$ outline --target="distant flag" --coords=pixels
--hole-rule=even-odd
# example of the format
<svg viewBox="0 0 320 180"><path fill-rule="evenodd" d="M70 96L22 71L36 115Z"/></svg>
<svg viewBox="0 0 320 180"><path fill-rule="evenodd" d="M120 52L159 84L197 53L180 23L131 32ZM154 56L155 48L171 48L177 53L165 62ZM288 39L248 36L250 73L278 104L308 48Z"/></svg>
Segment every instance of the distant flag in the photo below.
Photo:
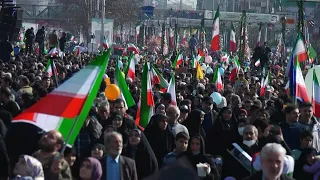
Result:
<svg viewBox="0 0 320 180"><path fill-rule="evenodd" d="M158 70L157 68L152 65L151 66L151 72L150 74L152 85L159 84L161 88L162 89L164 90L161 92L165 92L169 85L169 83L167 81Z"/></svg>
<svg viewBox="0 0 320 180"><path fill-rule="evenodd" d="M201 80L199 79L204 79L204 74L199 63L197 63L196 74L196 79Z"/></svg>
<svg viewBox="0 0 320 180"><path fill-rule="evenodd" d="M85 68L78 72L48 95L42 98L35 104L21 113L12 120L12 123L28 123L38 127L45 131L56 130L60 132L68 146L72 146L74 143L79 133L83 126L83 124L87 118L90 110L98 92L108 62L110 50L108 52L99 57L94 61L86 66Z"/></svg>
<svg viewBox="0 0 320 180"><path fill-rule="evenodd" d="M264 80L264 78L262 78L260 92L260 96L263 96L261 97L265 96L265 88L269 85L270 77L270 72L268 72L267 76Z"/></svg>
<svg viewBox="0 0 320 180"><path fill-rule="evenodd" d="M260 23L258 35L257 42L257 46L260 47L261 45L261 35L262 31L261 33L262 27L262 23Z"/></svg>
<svg viewBox="0 0 320 180"><path fill-rule="evenodd" d="M105 49L107 49L105 50L109 49L109 47L106 37L104 36L103 40L103 44L102 44L104 48Z"/></svg>
<svg viewBox="0 0 320 180"><path fill-rule="evenodd" d="M134 44L130 43L127 45L127 51L131 51L135 53L133 54L139 54L139 50Z"/></svg>
<svg viewBox="0 0 320 180"><path fill-rule="evenodd" d="M229 78L232 83L235 82L236 79L238 75L238 73L241 67L237 57L235 57L234 60L234 64L230 74Z"/></svg>
<svg viewBox="0 0 320 180"><path fill-rule="evenodd" d="M47 64L45 70L49 75L51 77L53 74L51 66L51 62L52 60L49 58L47 62ZM56 76L57 74L58 76L58 72L54 62L53 60L52 64L53 64L53 68Z"/></svg>
<svg viewBox="0 0 320 180"><path fill-rule="evenodd" d="M218 91L222 91L223 89L223 84L220 72L218 66L216 66L215 72L213 78L213 85L214 83Z"/></svg>
<svg viewBox="0 0 320 180"><path fill-rule="evenodd" d="M174 31L171 27L169 30L169 43L170 47L172 47L173 49L174 45Z"/></svg>
<svg viewBox="0 0 320 180"><path fill-rule="evenodd" d="M133 82L135 79L135 62L134 57L133 55L130 59L129 65L128 68L127 77L130 77L132 80Z"/></svg>
<svg viewBox="0 0 320 180"><path fill-rule="evenodd" d="M313 70L313 79L312 92L312 96L313 112L315 117L320 118L320 89L319 83L315 70Z"/></svg>
<svg viewBox="0 0 320 180"><path fill-rule="evenodd" d="M294 69L290 66L293 64L294 66L295 62L291 63L291 61L297 60L298 58L299 62L302 62L308 59L307 51L306 50L303 41L301 37L301 34L299 33L293 50L292 53L291 57L287 65L286 72L286 76L288 76L289 78L290 72L289 70Z"/></svg>
<svg viewBox="0 0 320 180"><path fill-rule="evenodd" d="M81 55L81 51L79 47L78 47L76 51L75 56L76 59L80 59Z"/></svg>
<svg viewBox="0 0 320 180"><path fill-rule="evenodd" d="M183 35L181 42L182 45L186 45L187 44L186 41L186 30L184 30Z"/></svg>
<svg viewBox="0 0 320 180"><path fill-rule="evenodd" d="M170 93L171 95L171 101L172 99L171 104L173 105L177 105L176 95L175 84L175 76L174 73L171 77L171 79L169 83L168 90L167 88L167 93Z"/></svg>
<svg viewBox="0 0 320 180"><path fill-rule="evenodd" d="M183 56L180 52L179 54L177 54L175 59L172 65L172 69L176 69L180 67L178 66L183 64Z"/></svg>
<svg viewBox="0 0 320 180"><path fill-rule="evenodd" d="M220 26L219 28L220 24L220 17L219 19L220 14L219 10L219 6L218 5L217 11L216 11L213 23L213 29L212 34L211 49L212 51L216 51L220 50L220 30L219 32Z"/></svg>
<svg viewBox="0 0 320 180"><path fill-rule="evenodd" d="M236 39L235 34L236 36L235 30L232 22L231 24L230 39L229 51L232 52L236 52L237 47L236 44Z"/></svg>
<svg viewBox="0 0 320 180"><path fill-rule="evenodd" d="M258 59L255 63L255 67L259 67L260 65L260 59Z"/></svg>
<svg viewBox="0 0 320 180"><path fill-rule="evenodd" d="M310 63L312 63L317 57L317 53L313 47L312 46L310 42L309 44L308 51L308 55Z"/></svg>
<svg viewBox="0 0 320 180"><path fill-rule="evenodd" d="M198 60L202 57L199 55L195 56L197 57L193 56L192 59L192 68L196 69L197 68L197 64L200 62Z"/></svg>
<svg viewBox="0 0 320 180"><path fill-rule="evenodd" d="M136 43L138 43L140 35L140 27L142 26L139 25L137 26L136 27Z"/></svg>

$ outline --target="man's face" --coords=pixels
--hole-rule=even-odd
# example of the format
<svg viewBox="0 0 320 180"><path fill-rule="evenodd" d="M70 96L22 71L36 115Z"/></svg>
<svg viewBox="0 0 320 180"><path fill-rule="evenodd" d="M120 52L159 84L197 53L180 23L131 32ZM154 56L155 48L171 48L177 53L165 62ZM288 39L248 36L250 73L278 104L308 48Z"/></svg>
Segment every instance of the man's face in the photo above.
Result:
<svg viewBox="0 0 320 180"><path fill-rule="evenodd" d="M257 140L257 134L255 133L253 128L251 127L247 128L246 127L243 133L243 140Z"/></svg>
<svg viewBox="0 0 320 180"><path fill-rule="evenodd" d="M169 124L170 122L170 124L175 122L178 118L178 114L174 108L168 108L166 112L166 115L169 117L168 122Z"/></svg>
<svg viewBox="0 0 320 180"><path fill-rule="evenodd" d="M202 109L207 112L211 111L213 107L213 104L209 102L202 102Z"/></svg>
<svg viewBox="0 0 320 180"><path fill-rule="evenodd" d="M305 107L300 109L301 117L303 118L310 119L313 115L313 108L311 107Z"/></svg>
<svg viewBox="0 0 320 180"><path fill-rule="evenodd" d="M283 154L275 153L270 152L265 156L267 157L261 158L261 164L263 173L267 180L268 179L277 179L281 176L283 168L284 155Z"/></svg>
<svg viewBox="0 0 320 180"><path fill-rule="evenodd" d="M292 122L297 122L299 117L299 111L300 110L296 109L292 111L291 112L286 114L286 116L287 116L289 121Z"/></svg>
<svg viewBox="0 0 320 180"><path fill-rule="evenodd" d="M183 138L181 138L175 141L176 151L181 152L179 153L184 152L187 150L188 144L188 140Z"/></svg>
<svg viewBox="0 0 320 180"><path fill-rule="evenodd" d="M115 136L115 138L114 136L109 144L106 144L106 149L107 149L109 154L115 156L120 155L122 151L123 144L122 137L118 136Z"/></svg>
<svg viewBox="0 0 320 180"><path fill-rule="evenodd" d="M117 113L118 112L122 113L122 115L126 114L126 109L123 102L119 103L115 103L114 105L114 109Z"/></svg>
<svg viewBox="0 0 320 180"><path fill-rule="evenodd" d="M106 106L102 107L101 106L98 110L98 114L102 120L105 120L109 118L110 112L109 108Z"/></svg>
<svg viewBox="0 0 320 180"><path fill-rule="evenodd" d="M48 132L42 136L39 142L39 147L42 151L47 152L53 152L57 150L56 148L57 140L57 136L55 132L51 131Z"/></svg>

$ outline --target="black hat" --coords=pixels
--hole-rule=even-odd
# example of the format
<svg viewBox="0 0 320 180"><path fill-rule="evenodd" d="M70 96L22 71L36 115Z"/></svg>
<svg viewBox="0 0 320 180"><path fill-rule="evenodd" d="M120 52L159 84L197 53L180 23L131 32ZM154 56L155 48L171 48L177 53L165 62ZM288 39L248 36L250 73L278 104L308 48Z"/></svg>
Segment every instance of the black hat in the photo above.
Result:
<svg viewBox="0 0 320 180"><path fill-rule="evenodd" d="M202 100L202 102L207 103L213 104L214 103L211 97L207 96L205 96Z"/></svg>

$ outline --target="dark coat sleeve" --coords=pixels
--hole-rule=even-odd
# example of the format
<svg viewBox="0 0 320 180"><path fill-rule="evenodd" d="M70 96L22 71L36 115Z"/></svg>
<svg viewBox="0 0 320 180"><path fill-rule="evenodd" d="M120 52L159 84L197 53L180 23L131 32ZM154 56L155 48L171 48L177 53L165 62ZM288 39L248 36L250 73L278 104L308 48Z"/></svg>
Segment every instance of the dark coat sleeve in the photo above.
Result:
<svg viewBox="0 0 320 180"><path fill-rule="evenodd" d="M1 166L0 171L0 178L7 178L9 175L10 164L9 163L9 159L5 145L4 140L3 141L1 134L0 136L0 168Z"/></svg>

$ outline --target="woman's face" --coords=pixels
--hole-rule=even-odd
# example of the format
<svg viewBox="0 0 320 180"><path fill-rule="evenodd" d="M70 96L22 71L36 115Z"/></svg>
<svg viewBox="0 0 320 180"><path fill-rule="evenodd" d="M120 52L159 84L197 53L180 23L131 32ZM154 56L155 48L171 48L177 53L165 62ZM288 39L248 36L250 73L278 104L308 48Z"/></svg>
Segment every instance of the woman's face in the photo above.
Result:
<svg viewBox="0 0 320 180"><path fill-rule="evenodd" d="M160 130L165 130L166 129L168 124L167 119L163 119L159 121L159 126Z"/></svg>
<svg viewBox="0 0 320 180"><path fill-rule="evenodd" d="M204 118L205 114L203 112L200 116L200 121L201 125L204 120Z"/></svg>
<svg viewBox="0 0 320 180"><path fill-rule="evenodd" d="M91 157L93 157L97 159L101 159L102 158L104 153L103 152L102 148L98 146L96 146L92 148L91 153Z"/></svg>
<svg viewBox="0 0 320 180"><path fill-rule="evenodd" d="M141 138L140 134L136 131L132 131L131 133L130 131L129 137L129 141L130 145L135 146L139 144L141 140Z"/></svg>
<svg viewBox="0 0 320 180"><path fill-rule="evenodd" d="M73 166L74 162L75 162L76 158L75 154L69 153L71 154L69 154L63 158L68 162L68 163L70 167Z"/></svg>
<svg viewBox="0 0 320 180"><path fill-rule="evenodd" d="M91 179L92 171L92 169L90 161L86 160L84 161L83 162L80 168L80 178L83 179Z"/></svg>
<svg viewBox="0 0 320 180"><path fill-rule="evenodd" d="M314 152L310 153L307 157L307 161L309 165L313 164L315 162L315 158L316 154Z"/></svg>
<svg viewBox="0 0 320 180"><path fill-rule="evenodd" d="M157 109L156 113L159 114L166 114L165 110L165 106L163 104L159 105L159 107Z"/></svg>
<svg viewBox="0 0 320 180"><path fill-rule="evenodd" d="M123 122L122 119L116 118L112 121L112 125L116 128L122 127L121 126Z"/></svg>
<svg viewBox="0 0 320 180"><path fill-rule="evenodd" d="M232 116L232 111L229 109L228 109L224 111L223 114L223 119L226 120L230 120Z"/></svg>
<svg viewBox="0 0 320 180"><path fill-rule="evenodd" d="M28 176L27 170L27 166L25 161L23 157L20 157L18 161L15 165L15 167L13 171L14 176L15 175Z"/></svg>
<svg viewBox="0 0 320 180"><path fill-rule="evenodd" d="M196 153L200 151L200 140L197 138L193 138L191 141L191 151L194 153Z"/></svg>

